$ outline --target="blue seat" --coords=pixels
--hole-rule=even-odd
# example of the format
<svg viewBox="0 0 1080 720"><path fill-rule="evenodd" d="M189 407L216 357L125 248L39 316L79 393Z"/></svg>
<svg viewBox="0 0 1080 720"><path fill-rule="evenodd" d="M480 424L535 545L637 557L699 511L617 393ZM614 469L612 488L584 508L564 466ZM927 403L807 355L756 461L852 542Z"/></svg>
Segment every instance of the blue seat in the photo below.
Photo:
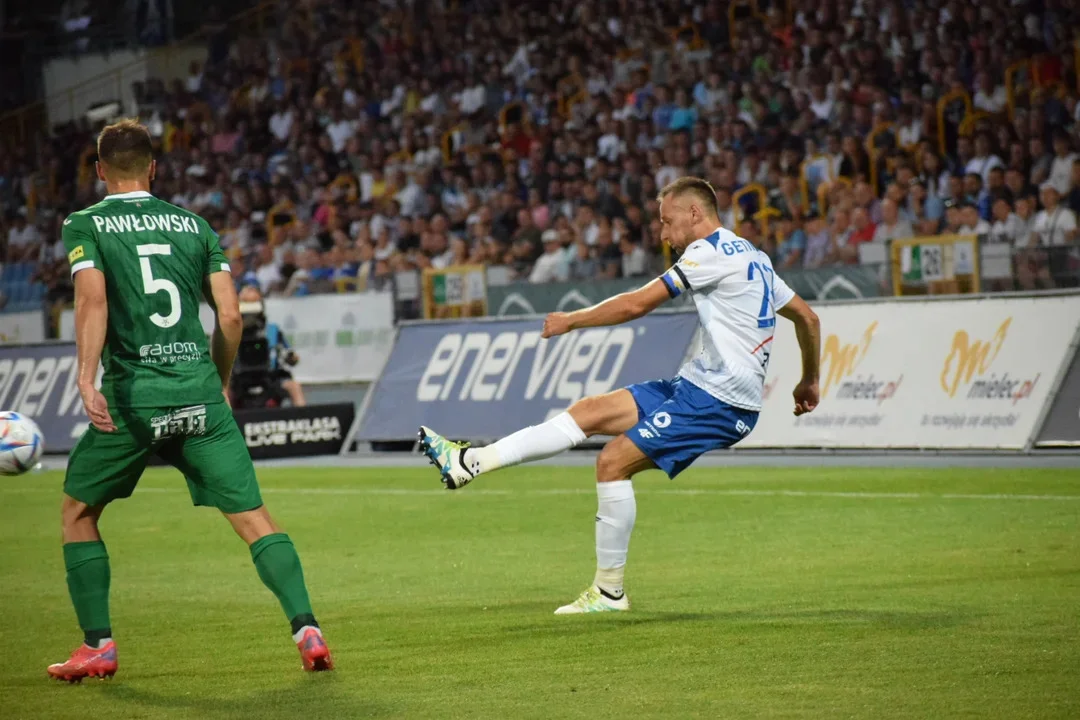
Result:
<svg viewBox="0 0 1080 720"><path fill-rule="evenodd" d="M18 273L18 264L10 263L3 266L2 272L0 272L0 284L6 284L14 281Z"/></svg>
<svg viewBox="0 0 1080 720"><path fill-rule="evenodd" d="M31 291L30 295L30 299L35 302L39 303L44 300L46 293L46 286L42 283L33 283L30 287Z"/></svg>

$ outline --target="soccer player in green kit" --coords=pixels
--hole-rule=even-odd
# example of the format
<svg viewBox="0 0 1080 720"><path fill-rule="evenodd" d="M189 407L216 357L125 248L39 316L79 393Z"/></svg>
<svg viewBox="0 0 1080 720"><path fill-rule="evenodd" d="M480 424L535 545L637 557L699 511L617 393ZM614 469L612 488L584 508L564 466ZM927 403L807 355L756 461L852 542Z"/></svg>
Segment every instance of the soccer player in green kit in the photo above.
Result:
<svg viewBox="0 0 1080 720"><path fill-rule="evenodd" d="M131 119L105 127L98 137L98 175L109 191L105 200L65 219L62 233L74 280L78 387L91 424L70 455L62 504L63 548L68 588L85 640L68 661L48 666L53 678L77 682L88 676L113 676L118 666L109 613L110 562L97 522L109 502L130 496L153 453L183 472L194 504L218 508L248 546L259 576L278 599L289 620L306 671L332 670L332 659L313 614L298 555L289 537L275 524L262 501L252 462L226 399L230 374L243 330L238 300L227 260L213 231L202 218L154 197L149 191L155 168L148 129ZM216 325L209 348L199 318L199 305L204 296L216 312ZM94 387L100 361L104 369L100 392Z"/></svg>

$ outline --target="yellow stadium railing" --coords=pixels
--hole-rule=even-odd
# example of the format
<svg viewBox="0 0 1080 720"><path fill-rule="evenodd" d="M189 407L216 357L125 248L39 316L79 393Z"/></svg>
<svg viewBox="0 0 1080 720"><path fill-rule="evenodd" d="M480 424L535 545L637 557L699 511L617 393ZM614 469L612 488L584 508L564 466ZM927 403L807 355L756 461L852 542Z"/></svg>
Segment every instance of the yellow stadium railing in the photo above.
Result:
<svg viewBox="0 0 1080 720"><path fill-rule="evenodd" d="M880 195L880 190L878 184L878 167L879 151L875 144L877 139L882 133L890 131L893 126L891 122L884 122L875 125L867 136L865 142L865 148L869 159L870 183L875 195Z"/></svg>
<svg viewBox="0 0 1080 720"><path fill-rule="evenodd" d="M818 186L817 191L818 212L822 217L826 216L829 205L829 195L839 186L851 188L853 184L851 179L843 176L839 176L832 181L827 183L822 183Z"/></svg>
<svg viewBox="0 0 1080 720"><path fill-rule="evenodd" d="M1074 41L1073 45L1074 51L1074 76L1075 74L1077 92L1080 93L1080 35L1078 35Z"/></svg>
<svg viewBox="0 0 1080 720"><path fill-rule="evenodd" d="M500 133L505 131L509 123L507 117L512 110L517 109L520 111L520 124L524 126L529 123L528 107L527 104L519 100L513 100L503 106L500 110L498 115L499 127Z"/></svg>
<svg viewBox="0 0 1080 720"><path fill-rule="evenodd" d="M826 185L832 181L832 163L830 157L824 154L817 154L804 160L800 165L800 191L804 207L809 207L810 201L808 171L810 166L817 161L824 159L826 168L826 179L817 186Z"/></svg>
<svg viewBox="0 0 1080 720"><path fill-rule="evenodd" d="M964 89L956 89L945 94L938 100L937 107L937 127L939 151L942 155L947 155L947 144L945 120L945 114L947 109L950 104L957 100L963 100L965 107L964 117L972 112L972 104L970 95Z"/></svg>
<svg viewBox="0 0 1080 720"><path fill-rule="evenodd" d="M1014 63L1006 68L1004 76L1004 81L1006 92L1006 103L1008 114L1008 118L1011 122L1014 118L1016 106L1016 95L1017 91L1016 82L1016 75L1023 70L1030 70L1031 64L1030 60L1025 59Z"/></svg>
<svg viewBox="0 0 1080 720"><path fill-rule="evenodd" d="M31 141L38 133L48 130L49 123L48 112L49 104L66 101L71 115L75 115L75 97L87 88L102 87L115 83L117 99L122 97L124 77L137 67L152 62L159 65L171 66L184 57L178 52L188 48L194 43L205 38L207 30L201 29L167 46L147 51L139 59L89 78L76 86L31 103L0 116L0 138L23 145ZM268 23L276 3L271 1L261 3L230 18L225 23L235 30L254 30L261 33Z"/></svg>
<svg viewBox="0 0 1080 720"><path fill-rule="evenodd" d="M749 7L753 17L763 22L767 21L767 16L762 13L759 9L757 0L732 0L728 6L728 14L729 36L731 44L734 48L737 44L738 35L736 14L737 8L744 7Z"/></svg>
<svg viewBox="0 0 1080 720"><path fill-rule="evenodd" d="M571 115L572 109L575 104L586 97L586 84L581 75L575 72L559 80L556 89L559 114L568 119Z"/></svg>
<svg viewBox="0 0 1080 720"><path fill-rule="evenodd" d="M686 32L690 32L692 36L689 46L689 50L699 50L704 48L708 45L702 40L699 28L697 24L693 22L689 22L682 25L671 30L672 42L672 47L677 44L681 35Z"/></svg>
<svg viewBox="0 0 1080 720"><path fill-rule="evenodd" d="M760 184L756 183L751 183L741 188L732 195L732 200L735 210L736 222L740 223L744 220L740 202L742 198L753 193L758 196L758 209L764 209L767 205L767 198L768 194L766 188Z"/></svg>
<svg viewBox="0 0 1080 720"><path fill-rule="evenodd" d="M975 110L965 116L958 129L958 133L962 136L969 137L974 134L977 123L982 120L993 117L992 113L981 110Z"/></svg>
<svg viewBox="0 0 1080 720"><path fill-rule="evenodd" d="M462 133L465 128L465 124L458 124L443 133L440 145L442 152L444 162L448 164L452 163L454 155L457 149L455 145L455 135Z"/></svg>

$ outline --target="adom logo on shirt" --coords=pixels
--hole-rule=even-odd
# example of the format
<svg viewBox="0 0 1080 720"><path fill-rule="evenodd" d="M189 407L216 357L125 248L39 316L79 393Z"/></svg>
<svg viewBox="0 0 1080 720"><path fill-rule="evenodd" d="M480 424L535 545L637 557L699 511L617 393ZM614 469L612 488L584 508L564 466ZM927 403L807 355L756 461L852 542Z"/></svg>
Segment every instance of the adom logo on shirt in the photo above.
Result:
<svg viewBox="0 0 1080 720"><path fill-rule="evenodd" d="M969 399L1010 400L1014 404L1030 396L1041 376L1038 372L1033 378L1021 379L1011 377L1006 369L1000 376L990 370L1006 342L1012 319L1011 315L1003 321L989 340L973 339L965 329L957 330L943 364L940 380L941 389L952 399L965 385L968 391L962 396Z"/></svg>
<svg viewBox="0 0 1080 720"><path fill-rule="evenodd" d="M902 374L894 379L877 379L872 372L866 375L855 374L869 352L878 325L876 321L868 325L859 339L853 342L846 342L835 334L828 335L823 343L821 363L824 380L821 386L821 397L826 398L831 389L835 389L834 399L839 400L866 400L875 401L879 404L894 396L903 380Z"/></svg>

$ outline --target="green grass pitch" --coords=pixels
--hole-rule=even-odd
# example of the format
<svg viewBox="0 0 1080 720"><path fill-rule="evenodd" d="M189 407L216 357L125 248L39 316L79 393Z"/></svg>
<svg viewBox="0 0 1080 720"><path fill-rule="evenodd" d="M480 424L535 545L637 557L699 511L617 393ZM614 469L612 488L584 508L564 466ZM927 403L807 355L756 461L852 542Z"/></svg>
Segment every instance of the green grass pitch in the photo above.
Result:
<svg viewBox="0 0 1080 720"><path fill-rule="evenodd" d="M418 459L416 469L262 469L265 500L300 550L315 608L339 665L335 673L305 676L278 605L256 576L247 551L215 511L191 508L180 477L171 471L150 471L133 498L111 507L101 525L112 558L113 624L121 665L115 680L70 686L46 680L45 664L64 659L81 639L66 593L59 538L59 473L0 479L0 634L6 649L0 661L0 718L570 718L574 717L829 718L1080 718L1080 472L1073 470L948 470L798 468L691 469L674 483L653 472L638 479L638 517L626 578L633 609L627 614L555 617L554 607L573 599L592 578L594 494L590 469L537 466L506 471L455 493L442 491L433 472Z"/></svg>

